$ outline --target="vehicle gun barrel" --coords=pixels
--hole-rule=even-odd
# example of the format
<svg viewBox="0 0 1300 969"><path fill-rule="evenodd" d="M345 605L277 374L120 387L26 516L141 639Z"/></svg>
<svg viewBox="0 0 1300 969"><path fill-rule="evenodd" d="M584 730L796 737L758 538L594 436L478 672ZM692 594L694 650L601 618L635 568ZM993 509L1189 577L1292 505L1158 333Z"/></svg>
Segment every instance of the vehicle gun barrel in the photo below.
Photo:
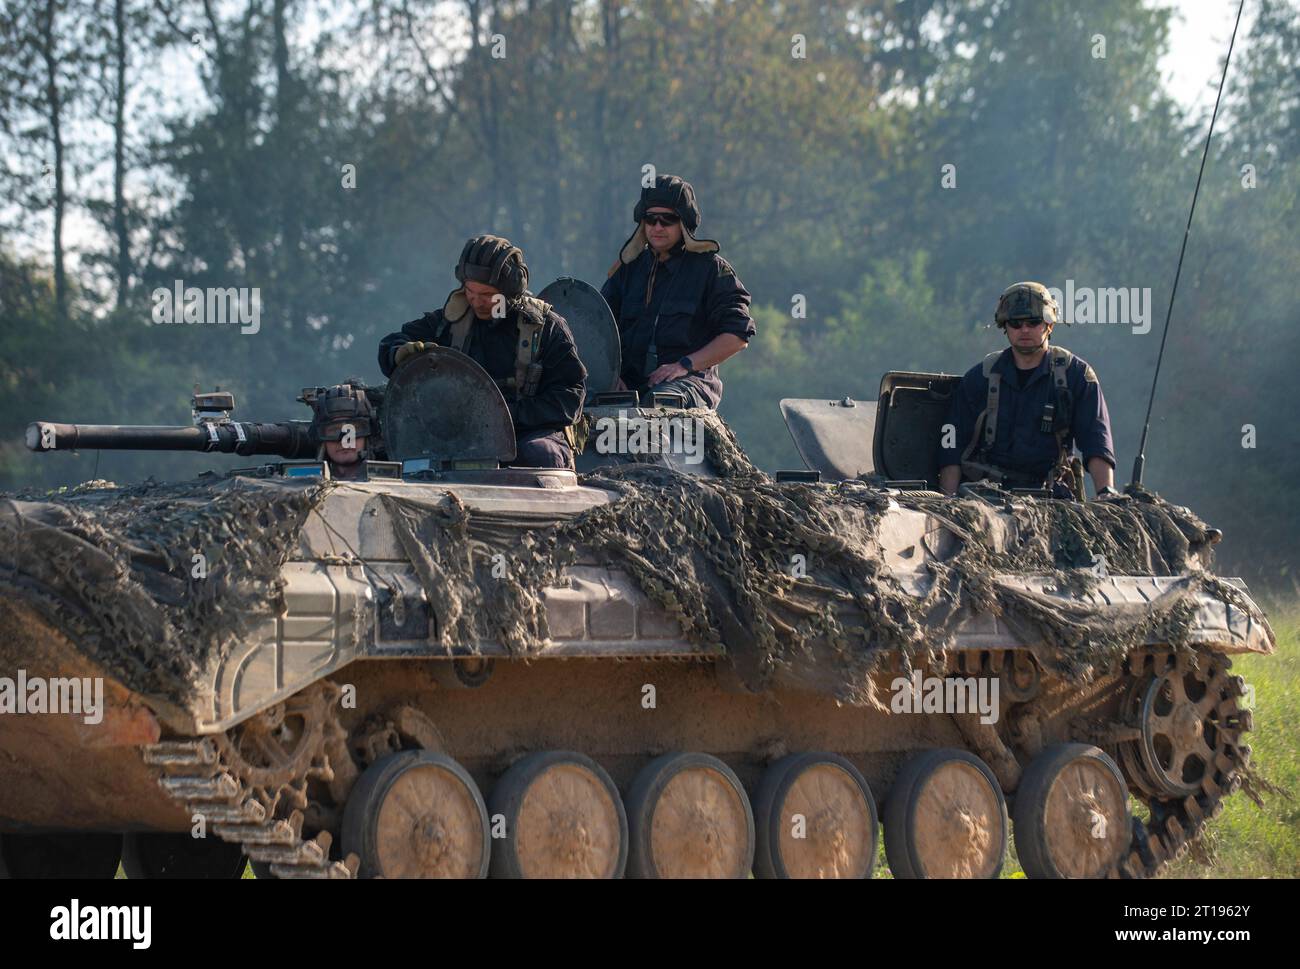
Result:
<svg viewBox="0 0 1300 969"><path fill-rule="evenodd" d="M28 448L36 452L84 449L216 452L246 455L276 455L288 459L310 459L316 455L317 445L310 433L310 423L291 421L276 423L226 422L203 422L196 426L150 426L73 424L37 421L28 425L25 440Z"/></svg>

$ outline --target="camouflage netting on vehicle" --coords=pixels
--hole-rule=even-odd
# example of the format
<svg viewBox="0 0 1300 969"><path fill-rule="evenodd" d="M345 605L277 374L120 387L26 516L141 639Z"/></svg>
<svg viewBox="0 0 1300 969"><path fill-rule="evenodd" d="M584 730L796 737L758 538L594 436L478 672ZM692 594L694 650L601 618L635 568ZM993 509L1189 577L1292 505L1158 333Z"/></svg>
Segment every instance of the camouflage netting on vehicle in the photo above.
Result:
<svg viewBox="0 0 1300 969"><path fill-rule="evenodd" d="M603 469L584 478L586 484L613 491L616 500L560 522L471 509L449 493L428 501L390 493L382 499L434 610L442 646L472 647L497 640L517 656L537 655L549 637L541 590L563 581L564 567L580 559L625 568L649 598L678 620L686 638L704 651L728 655L751 688L762 689L781 673L852 704L874 703L871 674L889 651L899 651L907 665L939 659L961 622L978 612L996 615L1033 647L1044 666L1075 682L1089 680L1141 642L1187 646L1201 594L1253 609L1237 590L1202 571L1211 536L1199 518L1144 491L1119 501L1081 504L1016 498L951 500L928 492L888 493L861 482L821 485L776 483L752 466L728 429L710 412L692 412L706 423L705 454L720 478L689 476L658 465L636 463ZM230 647L284 607L278 574L311 510L343 483L311 484L249 478L211 479L184 484L93 490L79 496L27 496L32 505L0 497L0 584L22 589L95 660L136 691L188 706ZM899 507L925 513L955 537L953 550L927 567L917 590L888 568L879 532L885 513ZM1110 574L1182 576L1171 590L1146 605L1108 608L1029 590L1008 577L1047 574L1057 587L1082 594L1098 580L1094 570L1103 556ZM206 578L196 568L195 554L204 555Z"/></svg>
<svg viewBox="0 0 1300 969"><path fill-rule="evenodd" d="M542 530L533 522L471 510L457 502L429 504L391 496L386 501L438 616L448 616L443 645L499 640L516 656L534 654L547 638L545 613L535 591L559 581L565 564L591 558L627 570L651 599L677 619L687 639L707 652L727 653L751 689L763 689L780 672L852 704L874 703L871 673L890 650L899 650L909 667L914 657L938 661L962 621L978 612L998 616L1033 648L1044 666L1073 681L1088 681L1145 641L1187 647L1202 593L1253 611L1241 592L1202 570L1211 542L1211 531L1193 514L1143 490L1116 501L1085 504L1017 498L952 500L932 493L888 493L854 481L835 486L776 483L753 467L727 427L709 411L689 412L706 422L706 457L722 478L699 478L646 462L599 469L583 481L616 492L617 500ZM955 554L929 567L922 595L916 596L887 568L876 530L891 506L928 513L959 539ZM1085 594L1098 580L1102 559L1108 574L1182 576L1171 590L1143 606L1099 606L1023 588L998 576L1048 575L1059 588ZM468 557L456 551L472 546L483 554Z"/></svg>
<svg viewBox="0 0 1300 969"><path fill-rule="evenodd" d="M676 617L691 642L730 654L751 688L760 688L781 671L850 703L873 703L871 674L888 650L901 650L908 668L915 657L938 661L963 619L980 612L998 616L1031 645L1044 666L1074 681L1087 681L1143 642L1188 645L1202 591L1246 608L1238 590L1200 571L1188 572L1174 588L1147 605L1106 607L1023 589L997 576L1051 574L1059 587L1084 592L1095 580L1092 553L1077 562L1074 549L1109 549L1110 574L1179 575L1183 570L1164 567L1171 560L1187 565L1190 545L1178 524L1189 521L1155 500L1078 509L1051 502L1017 501L1009 507L1020 539L1004 546L994 538L987 507L922 495L898 495L896 504L932 515L961 540L955 556L928 567L928 587L918 599L886 566L875 530L892 499L883 493L858 486L778 485L762 479L712 481L687 478L656 467L610 471L594 477L621 492L621 499L558 527L553 538L558 546L580 545L627 569L651 598ZM1130 535L1131 547L1110 549Z"/></svg>
<svg viewBox="0 0 1300 969"><path fill-rule="evenodd" d="M0 590L19 592L54 626L68 632L77 647L135 691L183 704L191 699L198 685L210 683L217 663L229 648L282 608L280 570L311 508L324 495L322 486L213 476L182 484L145 484L123 489L98 481L58 495L0 496Z"/></svg>

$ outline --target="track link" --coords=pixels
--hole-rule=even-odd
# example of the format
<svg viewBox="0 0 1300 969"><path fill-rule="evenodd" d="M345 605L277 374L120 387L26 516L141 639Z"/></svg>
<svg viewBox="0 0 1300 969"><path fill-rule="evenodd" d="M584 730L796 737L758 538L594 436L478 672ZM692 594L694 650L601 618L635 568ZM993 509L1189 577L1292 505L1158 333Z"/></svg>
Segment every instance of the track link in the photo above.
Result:
<svg viewBox="0 0 1300 969"><path fill-rule="evenodd" d="M1191 847L1205 834L1209 822L1219 817L1224 808L1224 799L1241 789L1250 762L1251 748L1242 743L1242 735L1253 728L1252 711L1240 708L1237 699L1246 693L1243 677L1229 675L1231 661L1226 655L1201 653L1198 661L1213 664L1216 669L1207 687L1220 697L1215 709L1221 742L1212 769L1205 772L1200 791L1184 798L1163 798L1135 790L1133 794L1146 804L1150 812L1149 824L1135 817L1130 851L1109 877L1134 879L1160 876L1173 863L1183 858ZM1130 675L1141 676L1169 661L1168 652L1141 650L1129 658ZM1173 660L1182 668L1188 657L1184 653Z"/></svg>
<svg viewBox="0 0 1300 969"><path fill-rule="evenodd" d="M142 748L143 762L161 772L157 783L192 816L202 816L212 832L224 841L239 845L251 860L268 864L273 874L282 879L307 878L347 879L355 877L355 864L330 860L331 834L323 831L310 840L302 837L303 814L295 809L286 820L273 817L250 789L223 765L217 746L209 737L200 739L164 741Z"/></svg>

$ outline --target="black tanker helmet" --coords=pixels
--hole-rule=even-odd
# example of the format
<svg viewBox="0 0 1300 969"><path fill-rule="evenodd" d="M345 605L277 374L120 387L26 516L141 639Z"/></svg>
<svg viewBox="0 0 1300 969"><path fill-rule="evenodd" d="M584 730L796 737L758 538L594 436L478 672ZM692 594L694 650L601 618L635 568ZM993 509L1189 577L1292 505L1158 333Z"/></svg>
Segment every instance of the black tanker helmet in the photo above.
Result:
<svg viewBox="0 0 1300 969"><path fill-rule="evenodd" d="M522 251L504 238L492 235L480 235L467 241L463 249L455 271L455 278L462 284L473 281L497 288L508 300L515 300L527 291L529 275Z"/></svg>
<svg viewBox="0 0 1300 969"><path fill-rule="evenodd" d="M664 207L672 209L682 221L685 248L689 251L700 252L718 252L721 246L715 240L696 239L694 234L702 218L702 213L692 185L677 175L657 175L654 185L642 188L640 197L634 208L633 213L637 226L632 235L620 250L620 263L629 263L639 256L647 244L642 221L648 209L654 207Z"/></svg>

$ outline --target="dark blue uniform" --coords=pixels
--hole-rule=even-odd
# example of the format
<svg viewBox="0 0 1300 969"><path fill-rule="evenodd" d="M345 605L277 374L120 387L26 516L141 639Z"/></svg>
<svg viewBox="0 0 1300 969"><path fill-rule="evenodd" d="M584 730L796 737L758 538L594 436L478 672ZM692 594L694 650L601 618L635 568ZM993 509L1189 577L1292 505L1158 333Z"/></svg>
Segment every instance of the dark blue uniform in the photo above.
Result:
<svg viewBox="0 0 1300 969"><path fill-rule="evenodd" d="M646 247L632 262L620 265L601 290L617 321L622 345L622 378L628 389L644 391L650 371L692 354L723 333L732 333L748 343L757 330L749 312L751 297L728 262L715 253L689 252L680 244L665 262L657 263L652 250ZM716 408L722 396L722 383L716 365L697 375L689 374L662 389L680 389L688 395L688 405ZM657 360L648 365L647 350L652 343L657 349ZM653 268L654 284L646 298Z"/></svg>
<svg viewBox="0 0 1300 969"><path fill-rule="evenodd" d="M992 369L1001 375L995 440L991 452L982 453L982 439L969 459L1010 472L1015 486L1040 487L1059 458L1057 435L1040 429L1045 404L1057 404L1057 393L1049 371L1049 354L1029 373L1022 388L1011 348L1007 347ZM1078 446L1086 466L1089 460L1097 456L1116 466L1109 418L1101 387L1091 366L1075 355L1066 369L1066 379L1072 401L1072 415L1064 446L1068 449ZM956 429L956 444L951 448L940 447L939 466L959 465L976 428L976 420L987 404L988 382L980 363L965 373L954 394L949 419Z"/></svg>
<svg viewBox="0 0 1300 969"><path fill-rule="evenodd" d="M541 382L534 396L520 397L511 391L504 394L515 428L517 452L515 466L551 468L569 468L573 457L564 430L580 417L587 373L579 357L566 321L548 308L540 337L538 361L543 367ZM515 376L519 310L512 308L502 319L475 320L471 327L465 352L497 380ZM418 341L450 345L451 341L444 329L444 312L440 309L403 325L400 331L384 337L378 349L379 366L386 377L393 373L395 352L405 343Z"/></svg>

